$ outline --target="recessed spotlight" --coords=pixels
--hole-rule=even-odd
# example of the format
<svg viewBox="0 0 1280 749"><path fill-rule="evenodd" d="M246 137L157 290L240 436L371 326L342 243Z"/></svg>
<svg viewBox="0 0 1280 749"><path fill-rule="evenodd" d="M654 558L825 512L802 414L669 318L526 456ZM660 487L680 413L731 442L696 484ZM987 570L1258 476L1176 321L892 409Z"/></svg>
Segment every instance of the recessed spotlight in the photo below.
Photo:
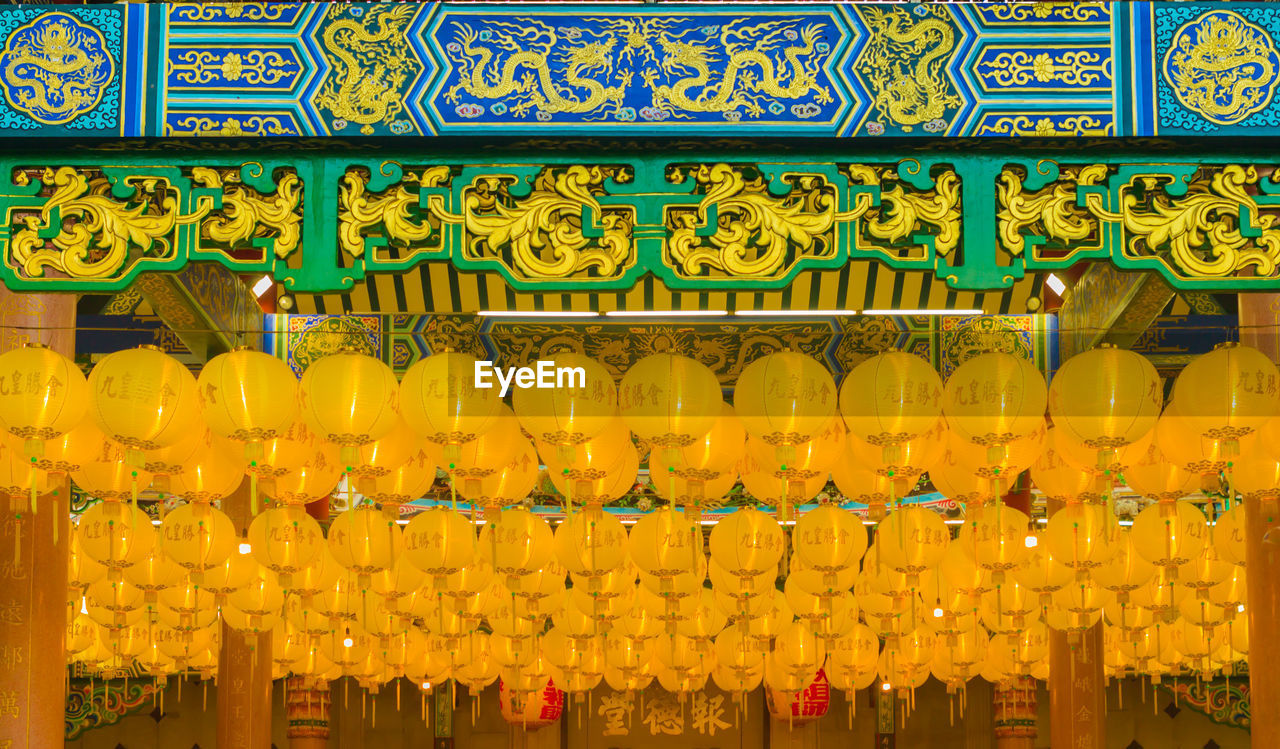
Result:
<svg viewBox="0 0 1280 749"><path fill-rule="evenodd" d="M264 275L252 286L252 292L256 298L260 298L274 287L274 282L270 275Z"/></svg>

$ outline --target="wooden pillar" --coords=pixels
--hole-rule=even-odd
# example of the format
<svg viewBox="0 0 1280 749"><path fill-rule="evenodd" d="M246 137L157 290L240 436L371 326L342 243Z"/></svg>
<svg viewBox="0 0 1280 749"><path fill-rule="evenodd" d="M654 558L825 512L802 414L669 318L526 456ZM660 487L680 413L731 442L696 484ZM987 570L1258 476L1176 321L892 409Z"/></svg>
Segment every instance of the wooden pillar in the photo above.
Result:
<svg viewBox="0 0 1280 749"><path fill-rule="evenodd" d="M67 595L69 554L69 486L64 480L56 495L39 498L39 512L33 517L27 511L19 521L6 509L0 517L0 749L60 749L64 744ZM31 342L42 343L67 356L73 358L76 297L72 294L17 294L0 287L0 352Z"/></svg>
<svg viewBox="0 0 1280 749"><path fill-rule="evenodd" d="M1037 691L1037 684L1034 678L1024 676L1016 678L1007 683L996 686L993 694L995 746L999 749L1034 749L1037 733L1038 708Z"/></svg>
<svg viewBox="0 0 1280 749"><path fill-rule="evenodd" d="M1280 650L1280 586L1275 584L1280 575L1280 512L1275 500L1247 502L1246 507L1246 564L1248 569L1246 614L1249 631L1250 698L1253 706L1280 706ZM1280 362L1280 294L1239 294L1239 310L1240 342L1259 349L1274 361ZM1254 710L1250 730L1252 747L1273 749L1280 744L1280 710L1262 707Z"/></svg>
<svg viewBox="0 0 1280 749"><path fill-rule="evenodd" d="M330 706L330 690L328 681L296 676L286 678L286 706L288 723L287 734L290 749L326 749L328 745Z"/></svg>
<svg viewBox="0 0 1280 749"><path fill-rule="evenodd" d="M1102 622L1082 633L1065 633L1050 629L1050 674L1049 678L1051 746L1078 749L1102 749L1105 745L1105 693ZM1051 515L1064 505L1060 502L1049 500L1049 511Z"/></svg>
<svg viewBox="0 0 1280 749"><path fill-rule="evenodd" d="M223 622L221 648L219 656L217 746L221 749L271 749L272 710L272 639L270 633L246 636L230 628ZM247 478L238 491L223 502L222 508L231 519L241 537L245 537L251 518Z"/></svg>

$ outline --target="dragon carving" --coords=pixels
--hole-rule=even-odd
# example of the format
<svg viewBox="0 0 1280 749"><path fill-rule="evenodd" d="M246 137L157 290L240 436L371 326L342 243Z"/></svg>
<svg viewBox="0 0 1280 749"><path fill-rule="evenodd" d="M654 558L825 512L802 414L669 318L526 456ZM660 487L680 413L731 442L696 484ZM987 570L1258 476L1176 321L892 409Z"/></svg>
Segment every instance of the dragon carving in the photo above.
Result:
<svg viewBox="0 0 1280 749"><path fill-rule="evenodd" d="M586 75L598 71L611 76L614 70L612 52L616 40L612 37L565 47L555 29L530 19L521 19L522 24L492 21L484 32L490 36L494 46L511 53L497 63L493 49L478 43L482 34L467 24L458 24L457 41L448 48L459 60L460 80L444 94L444 99L452 104L460 104L459 92L465 92L478 99L500 100L512 97L511 110L520 117L532 111L546 113L591 113L610 103L615 110L622 105L632 74L626 71L617 76L619 85L608 86ZM550 65L554 61L560 71L554 77Z"/></svg>
<svg viewBox="0 0 1280 749"><path fill-rule="evenodd" d="M377 6L371 6L363 22L343 18L330 23L324 30L322 37L326 51L337 60L333 74L315 100L317 106L330 110L338 120L360 124L362 134L373 134L373 123L390 123L404 108L402 86L415 70L414 58L408 49L405 28L415 11L413 6L402 5L389 9ZM331 16L342 13L344 6L337 6L329 11Z"/></svg>
<svg viewBox="0 0 1280 749"><path fill-rule="evenodd" d="M787 38L797 36L786 22L769 22L746 30L727 25L720 33L721 48L728 56L722 80L712 83L712 63L718 60L720 51L709 45L665 34L656 39L662 51L660 69L673 79L682 72L693 71L696 75L653 88L652 105L675 116L689 116L685 112L728 112L743 109L752 116L760 116L764 111L759 100L765 97L780 99L799 99L813 92L815 104L825 104L832 101L829 90L816 82L823 57L813 57L821 31L816 25L807 26L798 34L803 46L788 46L783 53L786 64L775 67L775 59L768 54ZM746 37L754 43L754 49L743 49L743 42L735 42L733 37ZM753 71L756 67L760 71L758 79ZM702 89L694 95L691 89Z"/></svg>
<svg viewBox="0 0 1280 749"><path fill-rule="evenodd" d="M861 11L871 31L871 35L858 66L858 71L868 82L875 95L873 103L882 116L908 131L916 125L944 118L947 108L960 105L960 100L951 90L943 69L955 46L955 32L946 20L936 16L927 16L913 22L908 12L898 8L891 10L869 7ZM917 6L929 12L936 12L928 6Z"/></svg>

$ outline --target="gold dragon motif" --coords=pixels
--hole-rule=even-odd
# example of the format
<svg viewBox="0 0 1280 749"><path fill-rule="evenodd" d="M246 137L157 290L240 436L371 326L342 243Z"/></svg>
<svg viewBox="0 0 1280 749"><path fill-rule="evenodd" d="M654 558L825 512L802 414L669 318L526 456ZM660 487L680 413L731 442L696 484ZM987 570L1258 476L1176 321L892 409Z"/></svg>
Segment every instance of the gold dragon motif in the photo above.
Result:
<svg viewBox="0 0 1280 749"><path fill-rule="evenodd" d="M510 189L517 179L510 175L480 176L463 190L463 222L465 234L462 244L462 257L472 261L499 261L511 266L514 275L528 279L563 279L592 273L592 277L611 277L636 260L632 231L635 222L634 207L603 207L596 196L601 193L606 179L620 179L622 170L616 167L574 165L562 168L547 168L540 173L527 197L512 196ZM585 236L583 221L584 206L590 208L595 218L597 237Z"/></svg>
<svg viewBox="0 0 1280 749"><path fill-rule="evenodd" d="M93 108L99 103L108 84L115 77L115 62L106 51L106 43L99 29L81 23L77 18L63 13L54 13L39 17L11 34L0 57L0 84L10 105L41 123L50 125L67 123Z"/></svg>
<svg viewBox="0 0 1280 749"><path fill-rule="evenodd" d="M340 195L339 234L342 249L353 257L362 257L365 251L366 237L375 232L381 233L390 244L406 248L436 236L436 248L443 245L443 239L439 237L442 225L449 223L461 223L461 218L446 212L442 196L433 196L430 210L419 219L418 213L419 196L417 190L411 190L406 185L433 187L446 185L450 178L450 168L439 164L415 173L407 174L404 181L377 195L367 193L367 176L351 170L343 176Z"/></svg>
<svg viewBox="0 0 1280 749"><path fill-rule="evenodd" d="M944 68L955 47L955 32L943 15L949 11L919 4L926 15L915 22L909 12L900 8L889 10L873 7L858 8L872 33L856 69L867 81L874 95L873 104L883 117L909 131L916 125L945 117L947 108L960 105L961 100L952 90Z"/></svg>
<svg viewBox="0 0 1280 749"><path fill-rule="evenodd" d="M714 49L712 45L682 40L666 32L657 40L662 52L659 68L670 76L679 75L681 71L694 71L696 75L677 80L672 84L653 87L652 105L675 116L689 116L686 112L732 112L743 108L750 115L759 116L764 110L760 103L763 98L798 99L812 92L816 104L829 104L833 100L827 88L818 84L817 80L825 54L813 55L822 30L816 25L805 26L799 33L801 46L789 46L782 52L787 65L775 67L775 61L769 54L785 37L785 31L795 34L786 21L773 21L747 29L725 27L720 34L721 50ZM718 82L712 82L712 64L723 55L727 55L723 76ZM742 49L742 43L731 41L734 37L749 39L754 49ZM752 71L759 68L759 77Z"/></svg>
<svg viewBox="0 0 1280 749"><path fill-rule="evenodd" d="M589 113L611 103L616 111L622 104L632 75L628 70L618 74L619 85L607 86L587 74L600 70L607 75L613 72L612 51L616 41L613 37L567 46L554 29L531 19L518 19L525 24L492 21L487 24L489 33L497 32L492 42L493 47L511 52L493 70L489 69L494 60L494 50L478 42L481 34L468 24L457 24L457 49L453 52L460 64L459 81L444 94L444 99L451 104L459 104L459 92L465 92L478 99L501 100L512 97L511 112L520 117L532 112L553 113ZM561 66L561 72L553 75L551 61Z"/></svg>
<svg viewBox="0 0 1280 749"><path fill-rule="evenodd" d="M1213 123L1230 126L1269 106L1277 86L1277 65L1280 61L1274 41L1267 31L1231 11L1212 11L1177 30L1164 61L1164 77L1180 103Z"/></svg>
<svg viewBox="0 0 1280 749"><path fill-rule="evenodd" d="M370 5L362 22L339 17L347 6L336 5L329 9L329 18L336 18L323 31L324 48L336 61L332 72L315 100L316 107L330 110L335 118L361 125L360 133L372 135L374 123L389 124L404 109L404 83L416 72L418 66L408 44L404 28L417 10L414 6L400 5L390 7Z"/></svg>

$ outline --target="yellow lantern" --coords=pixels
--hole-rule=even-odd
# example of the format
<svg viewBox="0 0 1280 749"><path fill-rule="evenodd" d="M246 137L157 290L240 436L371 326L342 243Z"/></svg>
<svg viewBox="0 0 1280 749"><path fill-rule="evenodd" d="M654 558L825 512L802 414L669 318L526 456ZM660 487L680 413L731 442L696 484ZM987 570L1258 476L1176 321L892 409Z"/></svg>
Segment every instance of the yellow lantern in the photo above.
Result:
<svg viewBox="0 0 1280 749"><path fill-rule="evenodd" d="M1096 451L1099 457L1093 464L1104 468L1112 462L1115 450L1138 441L1152 430L1163 406L1163 387L1159 375L1152 364L1140 354L1108 344L1071 357L1058 370L1049 389L1048 409L1055 425L1070 439Z"/></svg>
<svg viewBox="0 0 1280 749"><path fill-rule="evenodd" d="M158 449L177 443L192 432L201 417L195 378L182 363L152 345L111 353L99 361L90 374L88 384L91 394L89 412L97 425L107 437L135 451Z"/></svg>
<svg viewBox="0 0 1280 749"><path fill-rule="evenodd" d="M1229 458L1238 454L1240 439L1262 429L1266 422L1280 414L1280 370L1262 351L1235 343L1225 343L1217 346L1212 352L1199 356L1184 368L1175 381L1173 395L1190 433L1209 439L1224 441L1225 455Z"/></svg>
<svg viewBox="0 0 1280 749"><path fill-rule="evenodd" d="M259 568L249 580L227 596L227 604L237 612L244 615L247 620L241 626L233 621L228 621L233 627L242 631L262 632L271 629L278 620L284 604L284 594L274 576ZM226 620L226 607L222 613Z"/></svg>
<svg viewBox="0 0 1280 749"><path fill-rule="evenodd" d="M632 528L629 538L630 557L641 571L668 580L680 574L697 567L697 560L702 557L702 534L699 526L695 526L670 508L665 507L641 517Z"/></svg>
<svg viewBox="0 0 1280 749"><path fill-rule="evenodd" d="M950 534L941 517L933 511L917 506L907 506L894 511L878 526L876 537L880 554L879 562L907 576L909 584L917 584L920 575L936 566L945 552L950 541Z"/></svg>
<svg viewBox="0 0 1280 749"><path fill-rule="evenodd" d="M1012 571L1012 577L1028 595L1028 600L1037 600L1042 607L1048 606L1052 595L1073 581L1075 576L1071 568L1054 558L1045 539L1045 534L1036 535L1036 544L1029 552L1023 564Z"/></svg>
<svg viewBox="0 0 1280 749"><path fill-rule="evenodd" d="M746 433L732 406L722 402L720 415L707 433L689 445L678 449L673 458L666 463L676 477L692 481L711 481L730 473L736 474L737 466L745 454L746 442Z"/></svg>
<svg viewBox="0 0 1280 749"><path fill-rule="evenodd" d="M512 395L513 406L520 423L535 439L557 448L580 445L604 431L614 419L617 408L617 391L613 378L605 367L591 358L578 353L559 352L549 360L539 360L539 368L547 361L553 372L567 371L568 376L554 388L516 388Z"/></svg>
<svg viewBox="0 0 1280 749"><path fill-rule="evenodd" d="M1235 565L1244 565L1246 545L1245 538L1245 503L1235 503L1226 511L1217 516L1215 525L1212 529L1212 542L1214 547L1223 560Z"/></svg>
<svg viewBox="0 0 1280 749"><path fill-rule="evenodd" d="M1164 457L1172 463L1201 478L1201 487L1216 489L1219 473L1230 472L1232 461L1227 441L1204 437L1193 431L1193 422L1184 416L1176 403L1170 403L1155 427L1155 443ZM1238 445L1234 448L1238 454Z"/></svg>
<svg viewBox="0 0 1280 749"><path fill-rule="evenodd" d="M329 497L343 475L345 466L339 462L338 451L331 445L315 439L307 432L308 439L300 442L281 438L264 443L264 462L249 466L248 472L263 481L263 490L273 499L286 504L305 504Z"/></svg>
<svg viewBox="0 0 1280 749"><path fill-rule="evenodd" d="M1074 570L1081 579L1086 578L1089 572L1107 562L1117 550L1115 539L1119 531L1119 525L1114 515L1106 505L1076 502L1065 505L1050 515L1045 536L1048 551L1055 560Z"/></svg>
<svg viewBox="0 0 1280 749"><path fill-rule="evenodd" d="M1147 561L1166 570L1172 580L1177 578L1177 569L1202 555L1208 538L1208 526L1202 512L1189 502L1166 501L1150 505L1138 514L1131 529L1135 550Z"/></svg>
<svg viewBox="0 0 1280 749"><path fill-rule="evenodd" d="M575 513L557 527L554 534L555 556L569 573L597 577L610 573L621 568L626 561L628 536L625 528L617 518L599 507Z"/></svg>
<svg viewBox="0 0 1280 749"><path fill-rule="evenodd" d="M939 417L931 427L909 439L887 447L866 442L854 434L848 435L847 442L848 455L854 464L872 470L879 475L894 481L896 496L904 496L913 488L923 474L935 468L943 458L948 442L949 433L944 419ZM886 454L894 460L885 460Z"/></svg>
<svg viewBox="0 0 1280 749"><path fill-rule="evenodd" d="M489 387L476 387L479 361L464 353L444 352L422 359L407 370L401 385L404 416L412 428L427 441L443 447L446 464L457 457L458 446L475 439L489 430L499 415L502 401L500 388L495 382Z"/></svg>
<svg viewBox="0 0 1280 749"><path fill-rule="evenodd" d="M570 507L574 504L584 505L594 509L621 498L635 485L640 459L635 448L628 443L623 445L621 452L613 463L584 471L576 471L548 462L548 469L553 485L565 497Z"/></svg>
<svg viewBox="0 0 1280 749"><path fill-rule="evenodd" d="M238 541L238 535L230 518L219 510L206 503L187 503L167 512L160 529L166 555L188 572L193 582L200 583L204 572L223 565L234 552Z"/></svg>
<svg viewBox="0 0 1280 749"><path fill-rule="evenodd" d="M436 479L437 468L426 450L418 450L407 462L384 474L374 477L367 477L357 482L363 495L369 500L386 508L397 508L420 498L429 491Z"/></svg>
<svg viewBox="0 0 1280 749"><path fill-rule="evenodd" d="M840 389L840 410L849 431L861 441L881 449L879 462L890 465L902 462L904 455L900 446L917 439L935 429L941 417L943 383L932 365L917 355L899 351L890 351L868 358L848 372Z"/></svg>
<svg viewBox="0 0 1280 749"><path fill-rule="evenodd" d="M1230 482L1230 488L1241 495L1247 501L1273 502L1280 497L1280 461L1265 454L1251 456L1233 461Z"/></svg>
<svg viewBox="0 0 1280 749"><path fill-rule="evenodd" d="M658 451L649 454L649 479L657 496L667 501L670 505L682 508L686 518L692 522L700 521L704 509L712 509L720 505L737 483L738 477L737 466L719 473L713 479L685 478L699 473L695 471L682 470L667 462L666 451ZM770 483L776 484L776 480L769 478Z"/></svg>
<svg viewBox="0 0 1280 749"><path fill-rule="evenodd" d="M242 347L210 359L204 366L197 381L198 390L206 423L214 434L244 445L244 455L247 461L260 457L260 444L265 441L283 437L298 417L297 378L286 362L274 356Z"/></svg>
<svg viewBox="0 0 1280 749"><path fill-rule="evenodd" d="M971 558L977 567L990 573L994 582L1002 582L1006 573L1017 569L1023 564L1030 550L1026 544L1030 517L1015 508L998 504L975 508L968 513L955 542L967 556Z"/></svg>
<svg viewBox="0 0 1280 749"><path fill-rule="evenodd" d="M305 372L299 385L299 399L301 415L312 432L322 439L339 446L342 460L348 465L355 465L358 455L357 448L375 441L390 433L398 423L400 416L397 381L391 368L377 358L352 350L345 349L316 360Z"/></svg>
<svg viewBox="0 0 1280 749"><path fill-rule="evenodd" d="M712 428L721 413L722 394L719 381L714 372L701 363L689 358L667 353L649 355L633 364L622 379L619 397L621 413L629 428L641 439L656 447L671 449L692 445Z"/></svg>
<svg viewBox="0 0 1280 749"><path fill-rule="evenodd" d="M998 497L1008 492L1019 474L1032 466L1041 454L1044 445L1045 431L1043 424L1029 435L1009 441L1000 450L992 451L952 434L947 442L947 451L940 463L949 466L953 464L970 471L977 477L987 482L990 497Z"/></svg>
<svg viewBox="0 0 1280 749"><path fill-rule="evenodd" d="M79 537L80 533L78 525L73 524L68 572L68 581L69 595L76 597L82 594L85 587L93 582L107 577L107 569L105 565L90 557L82 551Z"/></svg>
<svg viewBox="0 0 1280 749"><path fill-rule="evenodd" d="M514 458L525 440L521 433L519 423L509 407L501 403L492 424L484 434L459 446L454 459L445 459L442 451L437 453L441 456L440 462L455 480L480 480L499 471Z"/></svg>
<svg viewBox="0 0 1280 749"><path fill-rule="evenodd" d="M751 362L740 374L734 390L735 410L748 434L776 449L779 463L793 463L795 452L793 446L815 440L829 425L837 410L838 395L834 379L820 362L802 353L786 350L766 355Z"/></svg>
<svg viewBox="0 0 1280 749"><path fill-rule="evenodd" d="M1048 430L1044 445L1044 450L1031 469L1031 477L1036 486L1048 499L1061 502L1088 501L1100 498L1095 491L1095 476L1089 471L1083 470L1069 461L1068 454L1061 449L1062 442L1073 438L1057 427Z"/></svg>
<svg viewBox="0 0 1280 749"><path fill-rule="evenodd" d="M44 442L55 439L71 431L83 420L88 406L89 392L86 380L75 363L61 354L40 344L30 343L0 354L0 401L0 428L17 439L26 441L28 458L42 456Z"/></svg>
<svg viewBox="0 0 1280 749"><path fill-rule="evenodd" d="M952 431L963 440L988 448L992 456L998 459L1011 441L1031 435L1043 426L1047 399L1047 388L1042 374L1030 360L1008 354L992 352L974 356L959 366L948 379L945 386L943 410Z"/></svg>
<svg viewBox="0 0 1280 749"><path fill-rule="evenodd" d="M370 576L389 568L404 551L401 530L393 520L371 505L363 505L339 514L331 523L327 541L334 558L341 566L358 575L360 586L367 589Z"/></svg>
<svg viewBox="0 0 1280 749"><path fill-rule="evenodd" d="M1113 544L1116 548L1115 552L1108 561L1090 571L1090 576L1104 588L1114 593L1121 602L1127 602L1129 594L1150 582L1156 572L1156 567L1144 558L1136 551L1132 529L1120 528L1116 534Z"/></svg>
<svg viewBox="0 0 1280 749"><path fill-rule="evenodd" d="M178 585L183 581L184 573L183 568L167 557L159 546L153 548L147 558L122 570L124 580L144 593L144 600L149 604L157 602L159 592Z"/></svg>
<svg viewBox="0 0 1280 749"><path fill-rule="evenodd" d="M711 558L730 574L740 577L751 577L776 567L783 553L785 543L782 529L773 518L754 508L743 507L721 518L712 529L709 542Z"/></svg>
<svg viewBox="0 0 1280 749"><path fill-rule="evenodd" d="M486 519L496 515L503 507L520 503L527 498L537 485L540 469L537 453L528 441L522 440L517 449L514 458L497 472L481 479L477 482L463 481L461 486L455 486L460 494L466 499L482 507Z"/></svg>
<svg viewBox="0 0 1280 749"><path fill-rule="evenodd" d="M292 588L293 576L303 572L313 565L321 558L325 545L325 538L318 522L306 512L305 508L297 505L286 505L266 510L256 516L249 527L248 538L254 558L265 568L276 574L281 588Z"/></svg>
<svg viewBox="0 0 1280 749"><path fill-rule="evenodd" d="M856 570L868 544L867 533L862 523L854 514L832 503L822 503L815 509L801 516L793 529L792 540L795 553L807 567L821 573L826 581L835 583L836 575L847 570Z"/></svg>
<svg viewBox="0 0 1280 749"><path fill-rule="evenodd" d="M149 485L152 478L151 474L126 462L126 453L121 445L110 441L104 441L94 447L94 453L80 464L78 469L71 472L72 481L90 496L104 500L121 501L136 497L138 492Z"/></svg>
<svg viewBox="0 0 1280 749"><path fill-rule="evenodd" d="M91 506L78 518L77 535L83 552L108 568L109 578L114 581L120 580L122 570L147 559L155 547L156 542L154 529L148 517L134 506L127 503L104 501Z"/></svg>
<svg viewBox="0 0 1280 749"><path fill-rule="evenodd" d="M398 419L392 429L381 437L357 447L348 474L359 482L388 475L409 461L415 453L420 451L417 445L417 436L403 419Z"/></svg>
<svg viewBox="0 0 1280 749"><path fill-rule="evenodd" d="M193 456L180 473L170 477L169 490L190 502L209 503L231 496L241 485L245 477L243 461L235 458L215 445L209 445Z"/></svg>
<svg viewBox="0 0 1280 749"><path fill-rule="evenodd" d="M414 516L404 530L405 553L410 563L425 573L434 577L439 581L472 564L475 560L476 538L474 527L465 517L444 507L434 507Z"/></svg>
<svg viewBox="0 0 1280 749"><path fill-rule="evenodd" d="M35 467L49 474L59 474L69 476L72 472L80 470L81 466L97 455L106 439L92 419L84 418L76 427L53 439L45 441L43 446L44 454L35 462Z"/></svg>
<svg viewBox="0 0 1280 749"><path fill-rule="evenodd" d="M554 537L546 522L525 508L513 508L502 511L497 519L486 522L482 529L478 544L479 556L491 565L496 573L509 576L508 587L515 587L519 583L518 578L540 569L546 565L554 553Z"/></svg>

